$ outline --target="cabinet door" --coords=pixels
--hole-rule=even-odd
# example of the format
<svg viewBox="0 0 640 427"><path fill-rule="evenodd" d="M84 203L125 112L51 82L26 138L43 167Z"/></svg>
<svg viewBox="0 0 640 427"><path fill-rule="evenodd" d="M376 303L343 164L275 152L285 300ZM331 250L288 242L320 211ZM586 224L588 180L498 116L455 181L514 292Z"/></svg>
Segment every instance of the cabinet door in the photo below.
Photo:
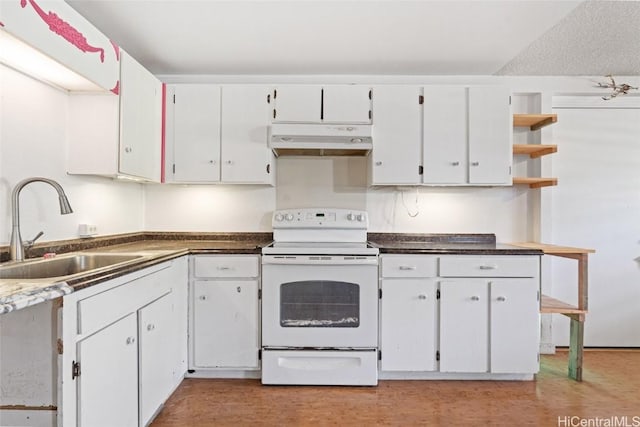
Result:
<svg viewBox="0 0 640 427"><path fill-rule="evenodd" d="M533 373L538 372L539 366L538 357L540 332L539 297L538 288L539 284L537 279L492 279L490 284L491 300L490 308L491 312L491 372L500 373Z"/></svg>
<svg viewBox="0 0 640 427"><path fill-rule="evenodd" d="M416 184L420 182L419 168L421 164L422 128L422 110L419 104L419 98L422 88L414 86L375 86L374 91L373 105L375 110L373 133L373 140L374 148L370 157L371 162L370 169L371 177L370 181L373 185L396 184Z"/></svg>
<svg viewBox="0 0 640 427"><path fill-rule="evenodd" d="M167 120L172 120L172 134L167 136L168 149L173 149L173 182L220 182L220 114L221 90L219 86L194 84L177 84L170 87L176 98L167 100L174 114L168 114Z"/></svg>
<svg viewBox="0 0 640 427"><path fill-rule="evenodd" d="M488 372L488 353L489 349L488 322L489 311L488 294L489 289L487 280L460 279L440 281L440 372Z"/></svg>
<svg viewBox="0 0 640 427"><path fill-rule="evenodd" d="M322 120L326 123L370 123L371 99L370 94L371 90L368 86L352 85L337 85L333 86L324 86L323 90L322 107Z"/></svg>
<svg viewBox="0 0 640 427"><path fill-rule="evenodd" d="M137 317L135 312L120 320L81 341L77 345L78 357L81 367L81 374L78 378L78 415L81 427L89 427L138 426L138 368Z"/></svg>
<svg viewBox="0 0 640 427"><path fill-rule="evenodd" d="M200 280L194 282L194 332L193 336L194 364L198 367L239 368L257 368L259 343L258 336L258 282L254 280L244 281L237 280L231 281L208 281Z"/></svg>
<svg viewBox="0 0 640 427"><path fill-rule="evenodd" d="M504 87L470 87L469 92L469 183L474 184L500 184L511 185L512 143L512 120L509 89Z"/></svg>
<svg viewBox="0 0 640 427"><path fill-rule="evenodd" d="M321 98L322 90L321 86L313 86L280 86L274 90L274 112L272 117L274 122L314 122L319 123L321 120L321 112L322 100Z"/></svg>
<svg viewBox="0 0 640 427"><path fill-rule="evenodd" d="M270 93L270 88L263 86L225 86L222 90L221 135L222 182L263 183L274 183L274 160L272 152L268 146L268 133L270 105L267 101L267 97Z"/></svg>
<svg viewBox="0 0 640 427"><path fill-rule="evenodd" d="M426 86L424 90L423 124L424 128L423 143L423 164L424 168L423 183L428 184L463 184L467 182L467 89L463 87L450 87Z"/></svg>
<svg viewBox="0 0 640 427"><path fill-rule="evenodd" d="M124 51L121 52L120 109L119 173L159 182L160 178L161 154L162 86L159 80Z"/></svg>
<svg viewBox="0 0 640 427"><path fill-rule="evenodd" d="M175 345L175 339L173 335L172 300L172 294L170 293L138 310L140 385L139 395L140 413L140 425L146 425L159 407L163 404L173 390L174 383L173 376L174 365L177 358L176 354L179 350Z"/></svg>
<svg viewBox="0 0 640 427"><path fill-rule="evenodd" d="M435 279L383 279L382 284L381 315L381 349L382 353L381 370L386 371L434 371L436 367L436 291L437 285Z"/></svg>

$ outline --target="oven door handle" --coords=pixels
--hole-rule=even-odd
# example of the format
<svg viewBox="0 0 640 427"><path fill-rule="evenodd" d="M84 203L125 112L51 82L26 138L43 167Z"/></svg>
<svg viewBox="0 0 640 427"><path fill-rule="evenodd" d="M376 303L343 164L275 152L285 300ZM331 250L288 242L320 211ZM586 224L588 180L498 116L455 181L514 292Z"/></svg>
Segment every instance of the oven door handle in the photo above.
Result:
<svg viewBox="0 0 640 427"><path fill-rule="evenodd" d="M378 256L354 256L302 255L262 255L262 264L291 265L378 265Z"/></svg>

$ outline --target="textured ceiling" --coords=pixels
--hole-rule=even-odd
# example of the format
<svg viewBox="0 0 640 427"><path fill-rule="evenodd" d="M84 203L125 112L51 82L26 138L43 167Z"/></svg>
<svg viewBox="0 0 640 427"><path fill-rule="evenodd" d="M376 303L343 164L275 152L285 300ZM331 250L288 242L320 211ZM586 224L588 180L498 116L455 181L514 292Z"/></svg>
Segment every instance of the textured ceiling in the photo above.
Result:
<svg viewBox="0 0 640 427"><path fill-rule="evenodd" d="M515 0L488 1L324 0L253 1L193 0L67 0L69 4L156 74L340 74L437 75L592 75L614 74L639 75L640 43L639 1L565 1Z"/></svg>
<svg viewBox="0 0 640 427"><path fill-rule="evenodd" d="M572 12L520 53L496 73L502 75L618 75L636 76L640 75L640 1L589 1L580 5Z"/></svg>

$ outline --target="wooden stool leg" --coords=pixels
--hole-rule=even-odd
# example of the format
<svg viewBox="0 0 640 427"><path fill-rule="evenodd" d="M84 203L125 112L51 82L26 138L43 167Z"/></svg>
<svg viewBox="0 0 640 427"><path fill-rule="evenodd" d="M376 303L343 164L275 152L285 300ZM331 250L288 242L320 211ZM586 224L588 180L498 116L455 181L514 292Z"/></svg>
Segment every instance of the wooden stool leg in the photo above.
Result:
<svg viewBox="0 0 640 427"><path fill-rule="evenodd" d="M584 329L584 319L571 317L570 322L570 338L569 359L568 376L577 381L582 381L583 361L583 351Z"/></svg>

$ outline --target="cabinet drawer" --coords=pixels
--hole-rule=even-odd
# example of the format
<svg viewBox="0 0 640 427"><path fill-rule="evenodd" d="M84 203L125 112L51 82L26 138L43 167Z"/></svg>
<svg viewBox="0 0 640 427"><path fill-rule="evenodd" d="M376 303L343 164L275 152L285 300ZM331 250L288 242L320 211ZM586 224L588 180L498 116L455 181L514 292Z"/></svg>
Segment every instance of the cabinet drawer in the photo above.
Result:
<svg viewBox="0 0 640 427"><path fill-rule="evenodd" d="M78 333L84 335L90 334L100 329L132 312L136 311L141 307L171 291L171 283L167 278L168 271L167 267L171 264L166 264L163 270L135 279L120 286L78 301Z"/></svg>
<svg viewBox="0 0 640 427"><path fill-rule="evenodd" d="M382 273L382 277L433 277L437 276L437 263L438 257L421 255L385 255L381 257Z"/></svg>
<svg viewBox="0 0 640 427"><path fill-rule="evenodd" d="M539 273L539 256L515 256L449 256L440 258L440 276L445 277L538 277Z"/></svg>
<svg viewBox="0 0 640 427"><path fill-rule="evenodd" d="M224 278L233 277L257 277L259 264L257 256L196 256L194 262L194 273L196 277L220 277Z"/></svg>

